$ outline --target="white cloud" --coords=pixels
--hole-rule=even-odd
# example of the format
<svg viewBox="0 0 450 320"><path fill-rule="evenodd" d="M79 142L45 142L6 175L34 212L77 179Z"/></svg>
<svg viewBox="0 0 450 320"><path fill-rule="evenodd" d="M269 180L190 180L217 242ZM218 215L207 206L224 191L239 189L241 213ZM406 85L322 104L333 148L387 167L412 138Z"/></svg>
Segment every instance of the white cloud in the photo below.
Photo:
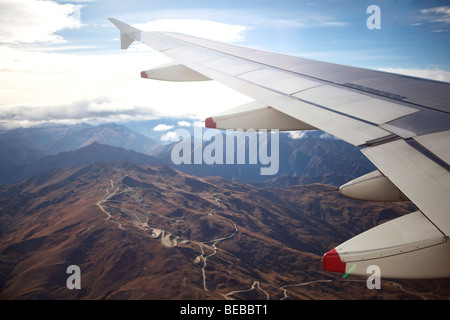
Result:
<svg viewBox="0 0 450 320"><path fill-rule="evenodd" d="M169 62L168 58L157 52L123 51L117 48L117 53L109 54L90 54L78 55L58 51L56 52L40 51L36 48L29 50L15 46L0 46L0 119L5 122L9 122L9 126L19 125L26 126L46 121L83 121L101 119L116 121L125 118L140 119L169 116L202 119L235 106L248 102L248 98L227 87L214 81L186 83L169 82L141 79L140 72ZM79 108L82 100L86 102L78 114L71 112L71 108ZM105 102L98 104L98 97L105 97Z"/></svg>
<svg viewBox="0 0 450 320"><path fill-rule="evenodd" d="M426 16L426 17L430 22L439 23L450 24L450 6L440 6L442 7L437 7L425 9L420 10L421 13Z"/></svg>
<svg viewBox="0 0 450 320"><path fill-rule="evenodd" d="M348 23L347 22L337 21L323 21L324 22L320 23L320 26L329 27L344 27L348 25Z"/></svg>
<svg viewBox="0 0 450 320"><path fill-rule="evenodd" d="M289 133L289 137L292 139L301 139L305 137L306 137L306 132L304 131L290 131Z"/></svg>
<svg viewBox="0 0 450 320"><path fill-rule="evenodd" d="M285 29L286 28L300 28L305 27L305 23L298 20L282 19L259 19L257 22L259 25Z"/></svg>
<svg viewBox="0 0 450 320"><path fill-rule="evenodd" d="M104 97L99 97L92 99L85 99L65 104L49 105L29 104L2 106L0 109L0 122L7 123L12 127L19 126L30 126L49 121L57 123L97 122L98 121L115 121L124 120L132 118L147 118L156 114L153 110L141 107L128 107Z"/></svg>
<svg viewBox="0 0 450 320"><path fill-rule="evenodd" d="M180 121L176 124L178 124L178 126L186 127L190 127L191 125L192 124L186 121Z"/></svg>
<svg viewBox="0 0 450 320"><path fill-rule="evenodd" d="M242 42L245 37L244 32L251 29L248 26L227 24L215 21L196 19L159 19L157 20L140 24L134 24L135 27L144 31L156 31L177 32L214 40L218 41L231 43Z"/></svg>
<svg viewBox="0 0 450 320"><path fill-rule="evenodd" d="M170 131L161 137L161 141L170 142L175 141L179 141L179 137L177 133L174 131Z"/></svg>
<svg viewBox="0 0 450 320"><path fill-rule="evenodd" d="M155 131L165 131L169 130L173 128L173 125L160 124L156 126L152 129Z"/></svg>
<svg viewBox="0 0 450 320"><path fill-rule="evenodd" d="M286 29L304 29L311 28L334 27L344 27L348 26L348 22L335 20L334 17L322 15L310 14L306 14L296 19L278 19L256 18L252 19L252 23L258 26L275 28Z"/></svg>
<svg viewBox="0 0 450 320"><path fill-rule="evenodd" d="M416 77L446 82L450 82L450 71L448 71L437 69L416 69L396 68L381 68L378 70L393 73L406 75Z"/></svg>
<svg viewBox="0 0 450 320"><path fill-rule="evenodd" d="M15 91L17 94L4 95L0 93L0 105L22 104L39 104L48 105L63 104L73 101L77 101L81 98L92 99L101 96L106 96L112 100L132 100L136 95L134 90L143 90L142 86L147 83L139 77L141 69L149 66L148 60L149 56L145 54L121 54L120 50L118 54L102 55L82 55L28 51L2 46L0 50L0 81L4 90ZM151 55L155 64L167 62L167 58L162 60L160 56ZM141 101L142 106L146 101Z"/></svg>
<svg viewBox="0 0 450 320"><path fill-rule="evenodd" d="M78 28L82 26L80 19L80 10L83 5L62 4L52 1L24 0L2 0L0 3L0 42L5 43L29 43L42 42L59 43L64 42L64 38L54 33L66 29Z"/></svg>

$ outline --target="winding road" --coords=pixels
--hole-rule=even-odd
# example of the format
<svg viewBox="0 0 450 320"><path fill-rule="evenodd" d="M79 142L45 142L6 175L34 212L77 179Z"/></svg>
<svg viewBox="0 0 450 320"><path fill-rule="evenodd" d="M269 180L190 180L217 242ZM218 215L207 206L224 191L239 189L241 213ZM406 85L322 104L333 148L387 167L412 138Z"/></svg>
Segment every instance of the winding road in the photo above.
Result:
<svg viewBox="0 0 450 320"><path fill-rule="evenodd" d="M173 247L177 245L177 240L181 239L181 241L190 241L199 246L201 253L194 261L195 264L203 261L202 273L204 290L208 291L206 283L206 273L205 269L207 265L207 259L215 255L218 249L217 246L220 242L233 238L239 230L234 222L233 224L234 229L233 233L228 236L206 241L184 240L179 237L178 236L174 236L169 232L160 228L151 228L153 231L151 234L152 239L161 237L161 243L167 247ZM105 206L109 202L122 202L124 201L110 200L113 197L120 194L130 193L130 197L134 199L139 204L140 197L134 193L134 189L127 186L122 190L118 187L115 186L113 179L111 179L110 182L112 190L110 191L107 187L105 194L102 199L95 204L107 215L107 220L117 224L119 229L138 233L130 228L123 227L121 223L115 220ZM149 212L147 210L145 221L144 224L135 213L128 210L127 214L128 216L132 215L139 225L144 226L141 228L150 228L148 224ZM208 214L208 216L213 216L214 211L219 208L221 208L221 200L214 195L214 199L217 204L217 208L212 209ZM204 247L212 250L212 253L205 256L205 252ZM209 243L213 243L210 246Z"/></svg>
<svg viewBox="0 0 450 320"><path fill-rule="evenodd" d="M198 242L201 251L201 255L197 257L195 261L197 261L202 260L203 262L202 272L203 278L203 286L205 291L208 291L206 284L206 274L205 269L207 265L207 259L213 256L217 253L217 248L216 246L219 242L230 239L235 236L235 235L238 231L238 229L235 223L233 223L234 229L235 229L233 233L230 236L217 239L211 240L204 242ZM213 250L213 253L206 256L202 246L206 246ZM214 243L210 246L206 244L212 242Z"/></svg>
<svg viewBox="0 0 450 320"><path fill-rule="evenodd" d="M139 226L143 229L153 229L152 235L146 235L152 238L157 238L161 237L161 243L167 247L173 247L177 246L177 240L184 241L189 241L197 245L200 249L201 254L196 257L193 262L198 265L202 260L203 264L201 269L203 281L203 290L209 291L207 287L207 276L206 274L207 260L215 255L218 249L217 245L221 242L232 239L238 232L238 226L233 222L234 231L229 236L205 241L197 241L188 239L184 240L163 229L150 227L148 225L150 211L146 212L145 222L142 222L138 216L130 210L126 210L128 216L132 215ZM100 201L95 204L108 216L106 220L117 224L119 229L142 234L135 229L123 227L121 223L115 220L105 206L108 202L119 203L125 201L113 200L109 199L120 194L129 193L132 198L140 205L140 196L136 194L134 189L127 186L123 189L114 185L114 180L118 178L110 179L111 191L107 188L105 194ZM335 279L333 280L315 280L292 284L282 285L279 288L283 294L282 300L288 299L288 287L295 287L306 286L319 283L344 282L365 282L365 280ZM269 293L262 288L260 282L255 280L252 284L250 288L246 289L232 291L221 295L228 300L232 300L233 295L254 290L260 290L265 296L267 300L271 299ZM428 293L420 293L406 290L402 285L396 282L384 280L388 283L411 295L415 295L421 299L427 300L427 294ZM206 214L211 217L215 211L221 207L221 201L214 193L214 199L218 206L210 211ZM211 250L213 253L206 254L205 249ZM152 213L159 216L157 213ZM434 294L431 291L429 294Z"/></svg>

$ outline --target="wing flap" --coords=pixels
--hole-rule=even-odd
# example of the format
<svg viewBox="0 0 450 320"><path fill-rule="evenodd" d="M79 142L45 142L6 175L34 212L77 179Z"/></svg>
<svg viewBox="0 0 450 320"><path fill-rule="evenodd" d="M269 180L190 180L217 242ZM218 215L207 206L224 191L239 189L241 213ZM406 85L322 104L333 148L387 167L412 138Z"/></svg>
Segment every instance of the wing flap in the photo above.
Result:
<svg viewBox="0 0 450 320"><path fill-rule="evenodd" d="M187 46L183 46L185 47L173 48L166 51L165 54L170 55L179 55L183 57L186 61L190 61L193 63L202 64L212 60L220 58L224 56L219 52L206 48L202 48Z"/></svg>
<svg viewBox="0 0 450 320"><path fill-rule="evenodd" d="M405 106L379 99L374 98L368 95L356 92L330 85L325 85L316 87L294 94L294 96L315 104L370 122L377 124L382 124L393 120L420 111L417 109Z"/></svg>
<svg viewBox="0 0 450 320"><path fill-rule="evenodd" d="M256 70L264 67L264 65L258 64L241 58L229 56L213 59L205 62L204 65L215 69L216 70L235 76Z"/></svg>
<svg viewBox="0 0 450 320"><path fill-rule="evenodd" d="M425 135L414 137L414 141L415 140L447 164L450 165L450 130L445 131L433 133Z"/></svg>
<svg viewBox="0 0 450 320"><path fill-rule="evenodd" d="M362 152L377 166L379 170L403 192L414 203L445 235L450 236L450 221L449 217L450 213L450 172L434 161L411 146L403 140L398 140L392 142L369 148L362 149Z"/></svg>
<svg viewBox="0 0 450 320"><path fill-rule="evenodd" d="M311 80L301 76L285 71L267 67L246 73L239 76L239 78L246 80L254 84L261 86L267 87L279 92L290 95L303 90L315 87L321 85L320 82Z"/></svg>
<svg viewBox="0 0 450 320"><path fill-rule="evenodd" d="M447 237L442 234L421 212L417 211L382 224L350 239L324 255L323 260L323 266L325 270L345 273L351 270L351 274L366 275L367 266L375 265L380 268L382 277L391 278L437 278L450 276L450 244Z"/></svg>

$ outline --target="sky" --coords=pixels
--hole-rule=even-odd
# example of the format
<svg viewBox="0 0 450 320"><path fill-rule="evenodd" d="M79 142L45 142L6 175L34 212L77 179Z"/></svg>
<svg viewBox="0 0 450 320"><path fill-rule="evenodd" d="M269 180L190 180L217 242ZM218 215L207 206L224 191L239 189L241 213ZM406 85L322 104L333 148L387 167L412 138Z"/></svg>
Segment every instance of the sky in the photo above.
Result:
<svg viewBox="0 0 450 320"><path fill-rule="evenodd" d="M421 77L450 82L450 4L446 1L383 0L325 0L321 1L211 0L125 0L0 0L0 127L7 128L32 126L47 122L69 124L82 122L95 123L110 121L140 120L164 117L176 117L188 124L192 119L202 119L252 100L216 82L175 83L141 79L140 72L166 63L170 61L159 53L140 43L135 43L126 51L120 50L119 31L106 19L112 17L147 31L175 31L220 41L324 61ZM380 13L374 17L375 11L367 12L370 5L377 5ZM369 28L367 21L379 23L379 29Z"/></svg>

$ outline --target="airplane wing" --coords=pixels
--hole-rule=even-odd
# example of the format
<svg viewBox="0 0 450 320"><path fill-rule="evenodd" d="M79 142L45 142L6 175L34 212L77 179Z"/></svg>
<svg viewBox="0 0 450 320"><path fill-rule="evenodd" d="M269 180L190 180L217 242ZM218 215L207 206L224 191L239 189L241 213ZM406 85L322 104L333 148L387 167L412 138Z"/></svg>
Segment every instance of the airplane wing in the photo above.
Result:
<svg viewBox="0 0 450 320"><path fill-rule="evenodd" d="M378 170L341 186L340 191L343 196L370 201L395 201L410 200L418 207L417 211L382 224L347 241L323 255L323 269L344 273L367 275L367 266L376 265L380 268L382 278L437 278L450 277L450 84L441 82L305 59L197 38L181 34L164 32L144 32L114 19L109 20L121 30L121 49L127 49L135 39L146 44L172 59L174 63L142 72L141 77L169 81L197 81L216 80L252 98L256 101L230 110L204 120L206 127L221 129L252 128L256 129L309 130L320 129L361 148L364 155L374 163Z"/></svg>

